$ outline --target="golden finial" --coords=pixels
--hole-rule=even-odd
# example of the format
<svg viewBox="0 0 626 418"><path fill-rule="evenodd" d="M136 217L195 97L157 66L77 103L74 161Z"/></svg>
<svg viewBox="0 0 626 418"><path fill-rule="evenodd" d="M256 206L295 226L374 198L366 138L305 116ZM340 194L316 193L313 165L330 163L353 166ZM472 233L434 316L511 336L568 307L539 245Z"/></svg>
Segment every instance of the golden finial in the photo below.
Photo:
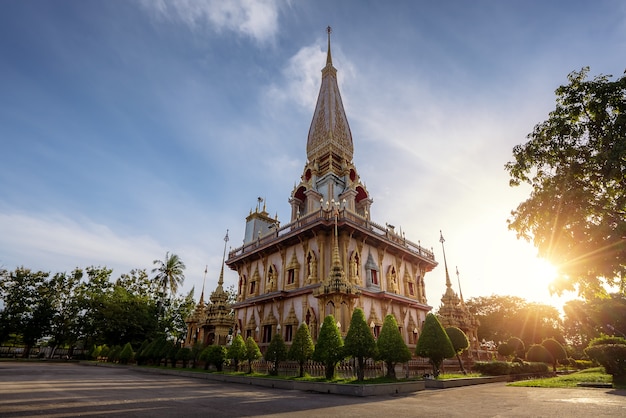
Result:
<svg viewBox="0 0 626 418"><path fill-rule="evenodd" d="M327 59L327 67L328 65L332 66L331 48L330 43L330 36L332 32L332 29L329 25L326 30L328 35L328 40Z"/></svg>

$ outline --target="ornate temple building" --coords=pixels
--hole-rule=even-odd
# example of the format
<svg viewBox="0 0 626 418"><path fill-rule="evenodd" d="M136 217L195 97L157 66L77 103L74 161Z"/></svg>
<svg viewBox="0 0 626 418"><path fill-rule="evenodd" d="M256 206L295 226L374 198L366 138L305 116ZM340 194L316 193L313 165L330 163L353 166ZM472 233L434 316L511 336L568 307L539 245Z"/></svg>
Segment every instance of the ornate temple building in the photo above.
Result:
<svg viewBox="0 0 626 418"><path fill-rule="evenodd" d="M459 289L459 296L454 292L448 271L446 256L445 257L444 237L440 231L440 241L442 245L446 278L446 290L441 299L441 304L438 311L438 317L443 327L456 327L462 330L466 335L469 341L470 345L469 349L465 352L470 359L480 348L477 334L479 322L471 313L465 304L462 294L458 269L456 271Z"/></svg>
<svg viewBox="0 0 626 418"><path fill-rule="evenodd" d="M426 313L430 311L425 292L425 275L437 265L433 252L409 240L392 225L382 225L372 221L371 210L373 201L353 162L353 140L337 83L337 72L332 63L329 28L326 66L322 70L321 85L306 144L307 159L300 179L290 194L291 217L284 225L268 214L265 202L261 199L247 217L243 245L229 252L226 265L238 273L237 299L233 306L235 316L234 332L256 339L263 351L275 333L281 333L288 345L300 323L307 323L315 342L325 315L333 314L341 331L345 336L354 308L359 307L364 311L373 333L377 335L387 314L394 314L407 345L414 347ZM214 313L220 310L222 278L211 298L214 316L204 320L204 335L191 334L187 340L209 341L224 337L223 318ZM198 329L198 320L189 327Z"/></svg>

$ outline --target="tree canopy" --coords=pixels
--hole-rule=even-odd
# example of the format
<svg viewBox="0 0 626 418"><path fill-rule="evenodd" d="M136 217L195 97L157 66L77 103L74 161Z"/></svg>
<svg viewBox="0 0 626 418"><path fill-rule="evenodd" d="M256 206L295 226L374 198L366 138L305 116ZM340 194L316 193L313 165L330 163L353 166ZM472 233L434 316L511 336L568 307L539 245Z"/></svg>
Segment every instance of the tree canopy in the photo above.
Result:
<svg viewBox="0 0 626 418"><path fill-rule="evenodd" d="M522 298L514 296L490 295L492 296L471 298L466 303L468 308L480 322L478 330L478 339L490 341L506 341L511 337L518 337L528 346L534 343L539 343L546 338L554 337L562 341L561 320L557 309L552 306L533 302L529 302Z"/></svg>
<svg viewBox="0 0 626 418"><path fill-rule="evenodd" d="M157 266L152 270L152 273L156 273L154 279L158 284L163 293L164 296L170 291L173 296L177 291L179 286L183 284L184 280L184 271L186 267L185 265L178 255L172 253L166 252L165 260L154 260L153 264Z"/></svg>
<svg viewBox="0 0 626 418"><path fill-rule="evenodd" d="M514 187L526 182L532 189L530 197L514 210L508 226L519 236L534 243L540 257L547 259L559 269L559 278L550 285L551 290L559 294L567 290L576 290L586 298L603 292L603 284L616 285L623 294L626 290L626 75L612 82L610 76L600 75L591 80L586 79L590 68L584 68L580 71L570 73L568 77L569 84L561 86L556 90L556 107L545 121L536 125L528 136L529 142L513 148L513 160L504 166L511 176L510 184Z"/></svg>

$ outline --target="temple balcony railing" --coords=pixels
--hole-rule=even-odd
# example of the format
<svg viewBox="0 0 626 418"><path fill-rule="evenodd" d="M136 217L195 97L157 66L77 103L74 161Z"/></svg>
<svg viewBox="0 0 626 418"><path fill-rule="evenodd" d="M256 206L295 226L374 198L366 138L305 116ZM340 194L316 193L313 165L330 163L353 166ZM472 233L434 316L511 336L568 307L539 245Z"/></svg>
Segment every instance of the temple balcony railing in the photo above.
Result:
<svg viewBox="0 0 626 418"><path fill-rule="evenodd" d="M336 215L338 223L349 224L360 229L364 229L375 235L380 239L390 242L402 247L415 254L430 260L435 260L433 251L425 248L418 244L405 238L406 237L395 232L395 228L391 226L383 226L377 223L371 221L366 217L358 213L350 211L346 208L339 210L326 209L321 208L282 226L275 226L267 233L258 237L254 240L248 242L239 247L229 251L229 259L240 256L246 253L280 240L285 236L294 234L312 224L322 222L326 223L334 222Z"/></svg>

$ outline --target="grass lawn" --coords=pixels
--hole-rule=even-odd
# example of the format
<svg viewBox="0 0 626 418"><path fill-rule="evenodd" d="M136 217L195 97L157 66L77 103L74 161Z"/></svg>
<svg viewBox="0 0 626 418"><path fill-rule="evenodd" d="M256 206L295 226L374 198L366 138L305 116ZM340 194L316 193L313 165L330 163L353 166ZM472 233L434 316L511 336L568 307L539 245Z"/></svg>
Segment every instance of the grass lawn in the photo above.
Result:
<svg viewBox="0 0 626 418"><path fill-rule="evenodd" d="M581 382L606 383L612 383L612 376L605 373L603 367L597 367L584 370L570 374L549 378L521 381L510 383L509 386L532 387L559 388L564 388L577 387L577 384Z"/></svg>

